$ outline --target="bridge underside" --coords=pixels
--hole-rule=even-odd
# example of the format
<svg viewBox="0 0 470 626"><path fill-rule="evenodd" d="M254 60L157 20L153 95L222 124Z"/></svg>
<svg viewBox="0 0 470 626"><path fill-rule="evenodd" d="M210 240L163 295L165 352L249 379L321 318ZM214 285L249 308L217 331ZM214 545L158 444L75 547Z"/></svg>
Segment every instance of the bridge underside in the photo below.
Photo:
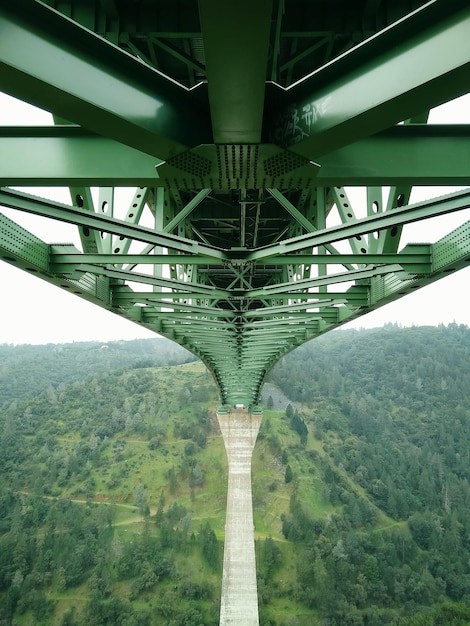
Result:
<svg viewBox="0 0 470 626"><path fill-rule="evenodd" d="M405 236L408 225L470 207L470 189L449 192L442 187L467 187L470 170L470 125L432 124L431 109L468 93L470 85L470 10L468 3L412 0L351 0L346 4L323 0L242 0L232 3L209 0L80 1L76 0L0 1L0 91L52 113L49 126L0 126L0 205L16 211L0 216L0 259L178 342L203 360L218 383L222 403L256 405L266 373L286 353L306 341L470 264L470 221L450 231L441 219L436 242L413 244ZM76 225L76 241L59 244L41 240L14 217L18 211ZM432 199L411 203L412 189L418 186L439 187ZM50 187L68 189L70 201L54 201Z"/></svg>

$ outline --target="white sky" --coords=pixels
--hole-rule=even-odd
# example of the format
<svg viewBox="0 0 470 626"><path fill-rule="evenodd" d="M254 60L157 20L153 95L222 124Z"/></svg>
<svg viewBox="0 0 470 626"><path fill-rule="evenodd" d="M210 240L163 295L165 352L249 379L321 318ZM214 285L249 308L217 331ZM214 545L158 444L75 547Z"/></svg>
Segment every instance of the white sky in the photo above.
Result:
<svg viewBox="0 0 470 626"><path fill-rule="evenodd" d="M156 335L135 324L106 311L10 265L0 261L1 304L0 311L0 343L30 343L37 344L95 340L102 342L122 339L127 340ZM470 283L470 268L466 268L433 284L347 324L343 328L365 328L378 327L388 322L395 322L403 326L448 324L453 322L470 325L470 297L468 287ZM469 209L434 220L428 227L422 222L405 228L401 247L407 242L425 242L432 243L457 226L470 218ZM0 125L39 125L51 123L49 114L0 94ZM0 208L1 212L10 216L29 230L48 242L67 242L76 240L76 229L69 225L59 224L52 235L50 227L44 230L44 221L37 217ZM436 123L470 123L470 96L466 96L432 111L430 121ZM449 188L434 189L418 188L413 190L411 202L416 202L425 198L444 194L454 190ZM71 202L65 190L57 190L57 200ZM445 228L439 228L439 220L445 220Z"/></svg>

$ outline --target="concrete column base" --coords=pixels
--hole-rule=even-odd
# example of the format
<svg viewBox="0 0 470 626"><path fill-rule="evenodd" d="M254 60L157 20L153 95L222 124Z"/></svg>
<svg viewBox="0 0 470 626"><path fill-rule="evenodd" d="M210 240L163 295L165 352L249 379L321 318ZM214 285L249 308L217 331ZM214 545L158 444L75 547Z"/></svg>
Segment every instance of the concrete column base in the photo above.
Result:
<svg viewBox="0 0 470 626"><path fill-rule="evenodd" d="M224 441L229 467L222 586L221 601L220 625L259 626L255 552L251 482L251 460L262 417L243 410L236 410L231 413L217 415Z"/></svg>

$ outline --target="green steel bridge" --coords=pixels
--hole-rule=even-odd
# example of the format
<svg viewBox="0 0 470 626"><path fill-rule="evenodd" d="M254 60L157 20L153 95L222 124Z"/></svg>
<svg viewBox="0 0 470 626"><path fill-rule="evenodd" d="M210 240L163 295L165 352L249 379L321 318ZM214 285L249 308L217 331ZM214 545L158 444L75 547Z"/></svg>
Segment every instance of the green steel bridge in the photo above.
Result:
<svg viewBox="0 0 470 626"><path fill-rule="evenodd" d="M466 188L470 174L470 126L427 123L431 109L470 92L470 8L468 0L235 0L0 0L0 91L52 113L50 126L0 126L0 206L76 225L77 243L47 243L0 211L0 259L177 342L201 358L215 377L223 404L257 405L266 373L286 353L306 341L441 278L470 264L470 221L443 233L435 243L404 244L402 234L409 224L470 207L470 189L443 194L442 186ZM412 188L418 186L440 187L433 199L410 204ZM70 202L57 202L36 189L68 188ZM124 200L123 187L134 191Z"/></svg>

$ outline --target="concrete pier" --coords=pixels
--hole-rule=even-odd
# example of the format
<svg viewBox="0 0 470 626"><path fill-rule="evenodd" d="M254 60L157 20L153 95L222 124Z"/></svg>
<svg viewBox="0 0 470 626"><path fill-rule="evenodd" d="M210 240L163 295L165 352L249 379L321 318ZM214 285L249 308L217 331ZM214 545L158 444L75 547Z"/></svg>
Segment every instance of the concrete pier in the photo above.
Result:
<svg viewBox="0 0 470 626"><path fill-rule="evenodd" d="M254 535L251 481L251 464L252 454L261 422L262 415L255 415L243 410L236 410L230 413L217 415L223 437L228 460L228 487L221 603L220 625L259 626Z"/></svg>

